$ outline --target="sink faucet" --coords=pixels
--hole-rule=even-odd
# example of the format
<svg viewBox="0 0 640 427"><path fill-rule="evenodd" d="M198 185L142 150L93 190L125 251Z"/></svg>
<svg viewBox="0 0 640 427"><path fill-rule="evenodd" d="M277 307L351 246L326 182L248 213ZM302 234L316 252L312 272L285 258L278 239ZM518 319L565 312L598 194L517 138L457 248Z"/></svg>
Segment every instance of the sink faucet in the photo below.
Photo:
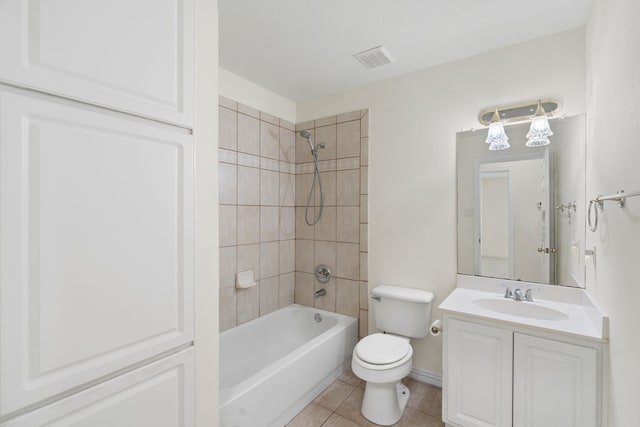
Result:
<svg viewBox="0 0 640 427"><path fill-rule="evenodd" d="M517 289L514 291L513 298L515 301L523 301L523 295L521 290L519 289Z"/></svg>
<svg viewBox="0 0 640 427"><path fill-rule="evenodd" d="M534 302L533 296L533 292L537 292L540 290L535 288L527 289L524 293L520 288L516 289L512 292L510 288L505 285L500 285L506 288L504 295L504 298L508 298L517 301L521 301Z"/></svg>

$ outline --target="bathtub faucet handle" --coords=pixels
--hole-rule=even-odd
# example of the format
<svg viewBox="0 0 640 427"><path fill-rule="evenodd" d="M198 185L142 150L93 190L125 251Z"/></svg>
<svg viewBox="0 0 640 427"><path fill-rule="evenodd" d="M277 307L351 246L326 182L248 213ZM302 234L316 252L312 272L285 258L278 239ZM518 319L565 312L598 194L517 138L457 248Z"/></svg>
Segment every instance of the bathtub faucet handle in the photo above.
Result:
<svg viewBox="0 0 640 427"><path fill-rule="evenodd" d="M315 275L317 280L322 283L325 283L329 282L331 275L331 271L328 266L324 265L325 264L321 264L316 267L315 271Z"/></svg>

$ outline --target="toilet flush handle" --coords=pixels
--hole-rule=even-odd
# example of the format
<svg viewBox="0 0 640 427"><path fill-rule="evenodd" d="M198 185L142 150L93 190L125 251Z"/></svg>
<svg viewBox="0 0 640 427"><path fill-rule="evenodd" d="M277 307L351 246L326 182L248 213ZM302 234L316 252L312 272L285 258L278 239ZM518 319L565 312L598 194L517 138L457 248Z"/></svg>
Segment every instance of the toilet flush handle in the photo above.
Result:
<svg viewBox="0 0 640 427"><path fill-rule="evenodd" d="M381 301L381 297L379 296L374 296L376 295L372 296L371 295L371 299L375 300L376 301Z"/></svg>

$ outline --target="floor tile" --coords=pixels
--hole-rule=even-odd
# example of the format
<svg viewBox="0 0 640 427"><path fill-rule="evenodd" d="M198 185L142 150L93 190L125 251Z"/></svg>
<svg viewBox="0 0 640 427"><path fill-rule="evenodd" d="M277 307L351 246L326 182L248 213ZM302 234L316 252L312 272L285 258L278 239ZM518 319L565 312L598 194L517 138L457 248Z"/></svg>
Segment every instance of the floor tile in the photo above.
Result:
<svg viewBox="0 0 640 427"><path fill-rule="evenodd" d="M427 384L422 383L418 381L414 381L410 387L411 394L408 403L408 407L431 416L437 416L437 407L441 406L441 396L438 402L440 388Z"/></svg>
<svg viewBox="0 0 640 427"><path fill-rule="evenodd" d="M364 384L364 381L359 378L354 374L350 368L339 378L339 380L348 384L356 386L360 386Z"/></svg>
<svg viewBox="0 0 640 427"><path fill-rule="evenodd" d="M315 403L329 410L334 411L343 403L355 388L355 386L342 382L338 380L333 383L313 401Z"/></svg>
<svg viewBox="0 0 640 427"><path fill-rule="evenodd" d="M321 427L360 427L358 424L345 418L338 414L334 413Z"/></svg>
<svg viewBox="0 0 640 427"><path fill-rule="evenodd" d="M319 427L332 415L331 411L314 403L311 403L298 414L296 416L286 427Z"/></svg>
<svg viewBox="0 0 640 427"><path fill-rule="evenodd" d="M395 426L400 427L444 427L444 423L441 421L422 412L415 410L411 408L406 408L401 419Z"/></svg>
<svg viewBox="0 0 640 427"><path fill-rule="evenodd" d="M361 411L363 395L364 395L364 390L360 388L355 388L353 392L349 396L338 408L335 412L340 415L354 422L361 426L365 426L369 425L369 421L363 416Z"/></svg>

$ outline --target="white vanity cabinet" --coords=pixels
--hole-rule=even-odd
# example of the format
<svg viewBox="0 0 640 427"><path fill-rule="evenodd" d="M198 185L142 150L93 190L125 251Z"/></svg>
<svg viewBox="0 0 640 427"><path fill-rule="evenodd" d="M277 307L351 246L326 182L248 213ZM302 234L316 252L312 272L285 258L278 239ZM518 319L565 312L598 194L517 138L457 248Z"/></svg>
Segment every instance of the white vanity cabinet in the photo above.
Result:
<svg viewBox="0 0 640 427"><path fill-rule="evenodd" d="M570 337L559 336L500 323L455 316L445 315L443 413L443 417L448 426L467 427L563 427L568 426L601 427L602 387L602 343Z"/></svg>

